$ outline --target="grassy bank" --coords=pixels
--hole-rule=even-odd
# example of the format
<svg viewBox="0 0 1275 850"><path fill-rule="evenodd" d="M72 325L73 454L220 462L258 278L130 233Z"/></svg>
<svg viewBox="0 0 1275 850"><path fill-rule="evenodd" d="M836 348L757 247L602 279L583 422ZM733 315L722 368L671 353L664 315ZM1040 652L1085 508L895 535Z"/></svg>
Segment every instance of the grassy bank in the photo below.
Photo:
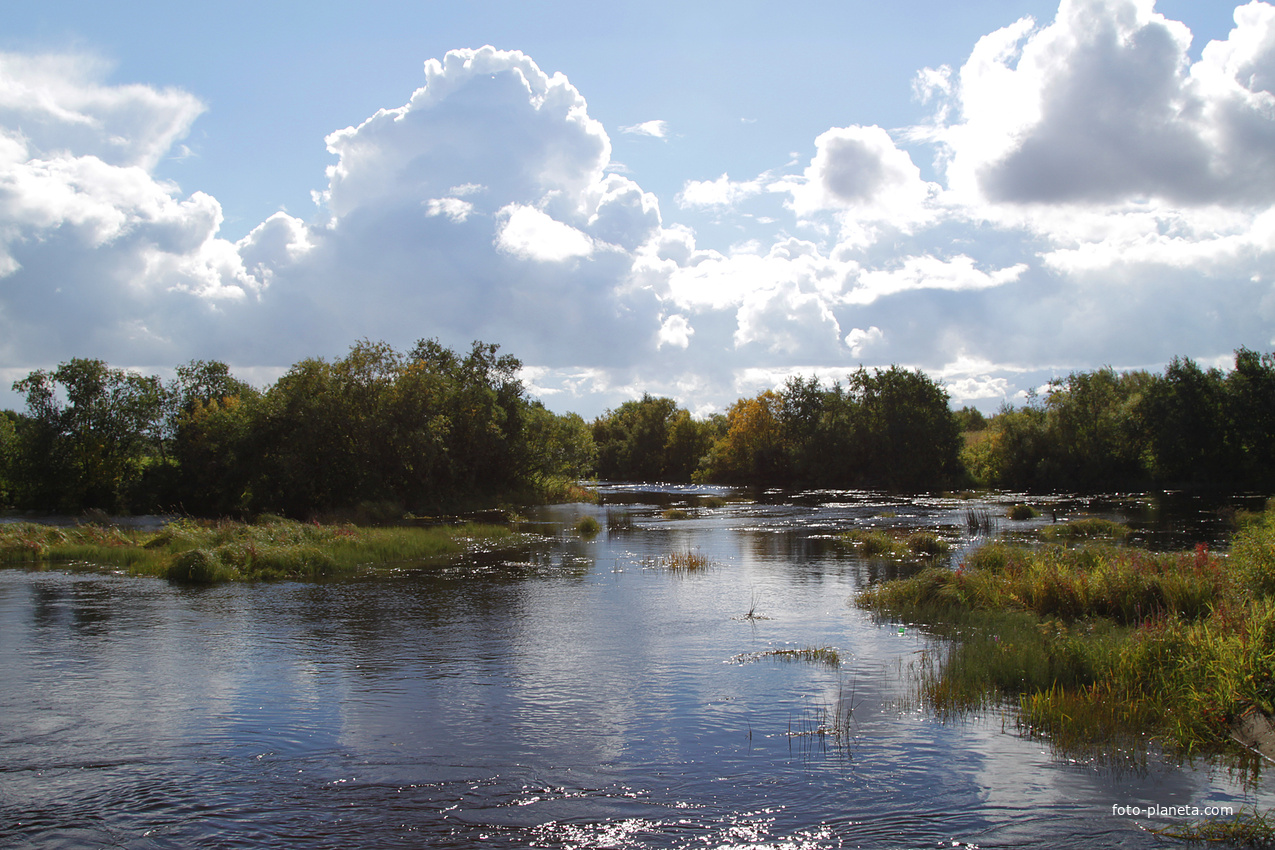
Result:
<svg viewBox="0 0 1275 850"><path fill-rule="evenodd" d="M1191 552L1162 554L1092 542L1031 548L995 543L976 551L956 570L930 568L912 578L883 583L858 596L857 604L893 619L924 624L932 631L957 638L946 653L934 657L920 670L922 696L942 712L962 711L992 703L1017 703L1022 726L1065 750L1100 751L1151 740L1184 755L1233 748L1232 727L1247 710L1275 714L1275 511L1251 519L1237 534L1229 557L1219 557L1202 546Z"/></svg>
<svg viewBox="0 0 1275 850"><path fill-rule="evenodd" d="M109 526L87 525L67 528L27 523L0 525L0 564L65 564L82 563L122 568L131 574L159 576L179 581L202 583L225 581L276 579L316 579L351 574L363 567L440 560L471 550L512 543L515 535L505 526L471 524L429 527L363 527L350 525L318 524L276 519L250 524L240 522L177 520L156 531L138 531Z"/></svg>

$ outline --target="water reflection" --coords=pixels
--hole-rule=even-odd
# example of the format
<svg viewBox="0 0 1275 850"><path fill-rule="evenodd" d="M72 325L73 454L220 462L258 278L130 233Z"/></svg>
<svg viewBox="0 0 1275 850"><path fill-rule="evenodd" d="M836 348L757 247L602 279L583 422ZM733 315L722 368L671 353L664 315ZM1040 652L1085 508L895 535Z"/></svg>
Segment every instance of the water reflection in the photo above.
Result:
<svg viewBox="0 0 1275 850"><path fill-rule="evenodd" d="M451 566L404 570L390 577L318 584L279 583L194 589L95 572L0 570L0 844L7 846L393 846L835 847L1160 845L1130 818L1111 815L1112 804L1226 803L1271 796L1203 768L1149 762L1138 772L1067 761L1016 735L1011 718L992 712L946 724L910 706L905 664L928 645L923 635L883 628L847 603L858 588L916 568L858 558L834 536L855 526L941 527L960 543L968 503L955 499L907 500L865 492L742 495L721 490L626 487L608 490L604 504L531 511L526 524L546 535L541 543ZM840 669L793 661L735 659L787 647L833 647L843 656ZM710 568L680 575L659 567L661 556L692 549L711 561ZM570 531L583 514L597 517L603 532L588 540ZM1165 511L1133 517L1153 534ZM1109 509L1058 499L1057 511ZM664 516L673 504L686 508L686 520Z"/></svg>

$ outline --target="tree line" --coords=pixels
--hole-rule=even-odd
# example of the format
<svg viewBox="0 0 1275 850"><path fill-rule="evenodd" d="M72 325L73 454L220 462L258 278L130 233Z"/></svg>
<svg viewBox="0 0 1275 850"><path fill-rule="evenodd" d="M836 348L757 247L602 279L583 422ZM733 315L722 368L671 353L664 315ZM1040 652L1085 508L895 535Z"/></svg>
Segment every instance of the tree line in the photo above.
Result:
<svg viewBox="0 0 1275 850"><path fill-rule="evenodd" d="M250 515L265 512L302 517L359 508L397 515L491 505L497 500L533 497L558 482L588 475L593 461L588 425L577 415L556 415L528 397L517 375L522 363L479 341L464 356L429 339L403 354L384 343L363 340L341 360L303 359L263 392L234 377L224 362L194 361L178 368L172 382L111 367L99 360L75 359L51 371L37 370L13 385L28 402L25 414L6 413L0 428L0 486L8 503L23 509L69 511L97 508L108 511L178 510L198 515Z"/></svg>
<svg viewBox="0 0 1275 850"><path fill-rule="evenodd" d="M1021 407L1004 406L990 418L969 407L953 412L944 386L917 370L861 368L829 386L813 378L790 377L781 388L738 400L727 413L698 419L671 399L644 395L587 422L575 414L556 415L528 395L518 376L520 361L478 341L464 355L426 339L407 352L363 339L343 359L304 359L262 391L236 378L221 361L193 361L178 368L172 381L115 368L99 360L73 359L50 371L36 370L12 386L26 397L26 411L0 413L0 502L29 510L183 511L198 515L249 515L266 512L302 517L359 509L389 516L484 506L503 500L550 498L578 479L724 483L757 486L868 488L913 492L980 486L1038 491L1101 491L1155 487L1275 490L1275 355L1239 349L1233 370L1204 369L1188 358L1175 358L1162 374L1101 369L1056 380Z"/></svg>

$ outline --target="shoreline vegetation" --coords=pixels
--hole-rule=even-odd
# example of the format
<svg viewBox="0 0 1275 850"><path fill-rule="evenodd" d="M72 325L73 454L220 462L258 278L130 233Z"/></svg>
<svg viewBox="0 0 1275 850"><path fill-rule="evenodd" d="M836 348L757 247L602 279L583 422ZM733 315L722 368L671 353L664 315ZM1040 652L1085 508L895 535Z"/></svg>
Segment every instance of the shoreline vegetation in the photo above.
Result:
<svg viewBox="0 0 1275 850"><path fill-rule="evenodd" d="M29 523L0 524L0 566L86 565L120 569L131 575L156 576L183 583L206 584L232 581L291 580L317 580L352 576L370 570L448 562L462 555L514 546L529 539L503 525L469 523L423 527L363 527L346 524L305 523L269 516L251 524L234 521L173 520L157 530L145 531L98 524L63 527Z"/></svg>
<svg viewBox="0 0 1275 850"><path fill-rule="evenodd" d="M887 622L915 625L941 641L923 652L915 666L919 699L941 716L952 717L999 706L1014 709L1021 732L1047 740L1059 754L1099 759L1131 757L1153 746L1180 758L1227 756L1258 776L1265 760L1274 759L1275 673L1275 503L1272 499L1264 513L1242 516L1229 553L1222 557L1200 544L1194 551L1163 553L1122 546L1123 528L1113 525L1066 537L1042 535L1038 544L992 541L971 552L956 569L931 566L908 578L880 582L857 595L853 602ZM1240 819L1231 840L1275 842L1275 821L1260 816ZM1204 823L1178 837L1215 834L1216 824ZM1255 738L1254 725L1267 733Z"/></svg>
<svg viewBox="0 0 1275 850"><path fill-rule="evenodd" d="M578 482L590 479L797 488L852 488L917 493L988 488L1029 493L1144 492L1163 489L1275 493L1275 355L1239 348L1229 373L1176 357L1162 374L1105 369L1058 378L1018 409L1007 404L990 417L968 407L954 412L946 388L918 370L858 368L831 385L798 376L707 418L696 418L672 399L644 395L587 422L579 414L554 414L526 393L519 360L482 341L463 354L426 338L404 353L382 342L359 340L342 359L305 358L263 390L236 378L222 361L195 361L176 367L172 381L110 366L101 360L73 359L52 370L37 370L12 385L26 400L25 412L0 411L0 507L75 515L84 511L245 518L271 513L296 519L341 516L360 522L391 523L412 514L458 514L502 505L596 498Z"/></svg>

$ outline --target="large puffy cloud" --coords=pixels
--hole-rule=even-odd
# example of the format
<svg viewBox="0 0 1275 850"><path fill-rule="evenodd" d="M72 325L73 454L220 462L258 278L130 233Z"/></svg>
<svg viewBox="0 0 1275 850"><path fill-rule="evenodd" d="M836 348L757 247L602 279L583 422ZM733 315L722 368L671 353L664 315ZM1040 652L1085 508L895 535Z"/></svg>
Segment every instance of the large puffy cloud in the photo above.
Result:
<svg viewBox="0 0 1275 850"><path fill-rule="evenodd" d="M215 237L221 222L220 204L202 191L182 199L176 187L156 180L151 171L204 107L190 94L135 85L110 87L101 81L108 68L99 61L79 56L28 56L0 54L0 288L0 356L9 365L45 365L50 360L79 354L145 361L172 355L200 324L202 313L220 303L242 300L258 291L262 282L245 269L234 245Z"/></svg>
<svg viewBox="0 0 1275 850"><path fill-rule="evenodd" d="M1275 200L1275 97L1272 93L1272 65L1275 61L1275 8L1256 1L1235 10L1236 27L1226 41L1209 43L1198 62L1189 63L1190 31L1155 12L1153 0L1064 0L1054 22L1039 29L1027 18L981 39L961 71L957 90L962 121L941 133L949 148L948 176L953 189L980 194L992 202L1109 204L1156 198L1176 205L1268 204Z"/></svg>

